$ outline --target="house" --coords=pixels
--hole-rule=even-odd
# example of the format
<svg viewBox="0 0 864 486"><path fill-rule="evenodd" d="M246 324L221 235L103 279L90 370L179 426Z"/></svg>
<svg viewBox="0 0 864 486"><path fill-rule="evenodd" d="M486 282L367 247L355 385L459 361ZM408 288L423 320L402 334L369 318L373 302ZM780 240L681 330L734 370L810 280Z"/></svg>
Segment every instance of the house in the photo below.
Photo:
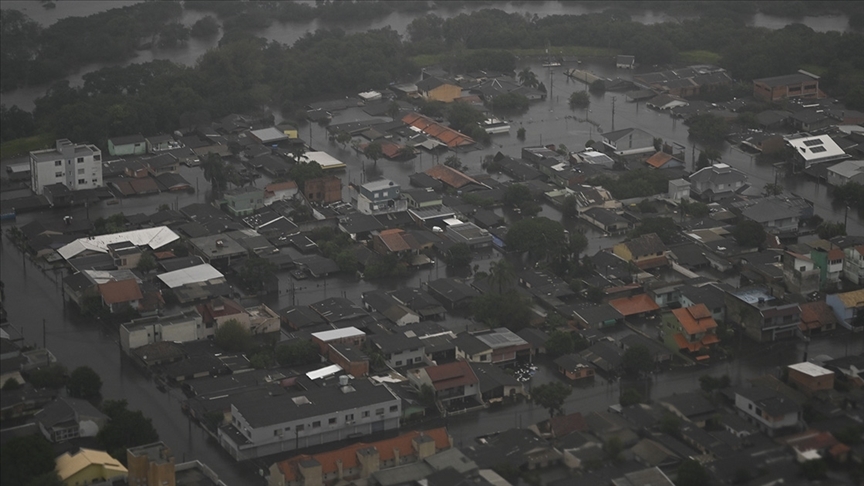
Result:
<svg viewBox="0 0 864 486"><path fill-rule="evenodd" d="M635 56L631 55L616 55L616 68L623 69L633 69L635 66Z"/></svg>
<svg viewBox="0 0 864 486"><path fill-rule="evenodd" d="M814 214L812 203L798 196L777 195L738 201L731 203L733 212L740 212L741 216L761 224L765 227L767 232L780 235L797 233L799 225Z"/></svg>
<svg viewBox="0 0 864 486"><path fill-rule="evenodd" d="M778 431L785 429L794 429L800 427L802 411L800 405L796 402L771 389L763 387L737 388L734 393L735 397L735 405L738 413L772 437L778 435Z"/></svg>
<svg viewBox="0 0 864 486"><path fill-rule="evenodd" d="M293 200L298 192L298 187L295 181L290 181L276 182L266 185L264 189L264 205L268 206L277 201L286 201Z"/></svg>
<svg viewBox="0 0 864 486"><path fill-rule="evenodd" d="M665 169L682 168L685 164L673 155L662 151L659 151L650 157L645 161L648 166L654 169Z"/></svg>
<svg viewBox="0 0 864 486"><path fill-rule="evenodd" d="M631 225L630 221L610 210L599 207L592 207L580 213L578 217L596 226L605 232L611 234L616 234L624 232L630 229Z"/></svg>
<svg viewBox="0 0 864 486"><path fill-rule="evenodd" d="M637 333L630 333L618 340L620 346L624 352L635 347L641 347L646 349L654 362L658 364L670 361L673 356L670 350L665 346L656 340Z"/></svg>
<svg viewBox="0 0 864 486"><path fill-rule="evenodd" d="M712 202L721 199L733 196L736 192L742 188L747 181L747 176L742 172L726 164L719 163L701 169L690 176L690 187L691 193L694 198L707 202Z"/></svg>
<svg viewBox="0 0 864 486"><path fill-rule="evenodd" d="M488 230L481 228L475 224L470 222L464 222L460 221L447 225L444 235L455 243L461 243L466 245L473 250L481 248L487 248L492 246L492 237Z"/></svg>
<svg viewBox="0 0 864 486"><path fill-rule="evenodd" d="M536 433L528 429L512 428L484 439L480 444L463 447L464 453L482 468L493 468L502 463L502 458L506 458L506 463L515 469L526 471L551 467L561 462L563 457L562 453L549 443L546 439L539 437Z"/></svg>
<svg viewBox="0 0 864 486"><path fill-rule="evenodd" d="M148 247L152 250L157 250L179 239L179 236L166 226L157 227L81 238L71 242L56 251L67 261L75 257L109 253L108 245L121 242L129 242L139 247Z"/></svg>
<svg viewBox="0 0 864 486"><path fill-rule="evenodd" d="M192 250L200 256L208 263L212 265L228 267L234 262L248 255L248 251L235 240L226 234L220 234L204 236L188 240Z"/></svg>
<svg viewBox="0 0 864 486"><path fill-rule="evenodd" d="M310 379L309 388L302 390L288 390L284 393L266 395L251 393L237 396L231 404L231 422L218 429L219 444L228 451L234 459L239 461L341 440L347 437L357 437L379 431L398 429L401 415L401 400L385 385L376 385L365 379L349 379L347 375L339 377L339 383L323 384L324 378Z"/></svg>
<svg viewBox="0 0 864 486"><path fill-rule="evenodd" d="M726 294L727 322L739 323L745 334L757 342L763 342L774 341L793 336L801 322L801 312L797 303L786 302L776 297L766 288L756 286L729 290Z"/></svg>
<svg viewBox="0 0 864 486"><path fill-rule="evenodd" d="M223 201L224 206L228 213L234 216L248 216L264 206L264 190L253 186L243 186L238 188L232 189L224 192Z"/></svg>
<svg viewBox="0 0 864 486"><path fill-rule="evenodd" d="M864 355L853 355L827 361L824 363L827 368L835 371L840 378L846 383L855 388L861 388L864 384Z"/></svg>
<svg viewBox="0 0 864 486"><path fill-rule="evenodd" d="M753 93L755 97L764 101L772 102L792 98L816 98L820 97L819 85L819 77L802 70L797 73L772 77L755 79L753 81Z"/></svg>
<svg viewBox="0 0 864 486"><path fill-rule="evenodd" d="M62 184L72 191L101 187L103 183L101 151L93 145L74 144L66 139L60 139L55 142L55 148L29 152L29 156L31 179L31 189L37 194L43 194L45 187L57 184Z"/></svg>
<svg viewBox="0 0 864 486"><path fill-rule="evenodd" d="M108 139L108 151L110 155L115 156L144 155L143 154L147 153L147 142L141 134L129 135L131 136L116 137Z"/></svg>
<svg viewBox="0 0 864 486"><path fill-rule="evenodd" d="M658 467L653 467L624 474L623 476L612 480L612 486L673 486L674 484L670 478Z"/></svg>
<svg viewBox="0 0 864 486"><path fill-rule="evenodd" d="M458 85L450 81L433 76L431 76L416 83L417 89L419 94L424 100L431 101L437 101L446 103L450 103L461 96L462 88Z"/></svg>
<svg viewBox="0 0 864 486"><path fill-rule="evenodd" d="M589 307L574 310L573 313L578 325L584 329L600 329L606 327L611 327L624 321L624 315L614 307L608 303L604 303Z"/></svg>
<svg viewBox="0 0 864 486"><path fill-rule="evenodd" d="M128 471L119 461L103 451L81 448L75 454L64 453L55 459L55 470L62 483L67 486L74 486L107 482L111 483L124 479L127 475Z"/></svg>
<svg viewBox="0 0 864 486"><path fill-rule="evenodd" d="M586 361L599 370L612 375L620 369L622 361L622 354L619 348L614 344L608 341L603 340L597 342L588 348L578 353L579 357Z"/></svg>
<svg viewBox="0 0 864 486"><path fill-rule="evenodd" d="M507 399L514 399L518 395L527 396L524 385L517 378L495 365L487 363L471 363L471 366L478 378L482 401L487 404L499 403Z"/></svg>
<svg viewBox="0 0 864 486"><path fill-rule="evenodd" d="M835 314L840 325L855 332L859 332L864 331L864 289L853 291L826 295L826 304L831 307Z"/></svg>
<svg viewBox="0 0 864 486"><path fill-rule="evenodd" d="M420 248L420 245L412 234L398 228L384 230L377 234L372 236L373 249L380 254L385 255L395 255L400 258L402 258L417 254Z"/></svg>
<svg viewBox="0 0 864 486"><path fill-rule="evenodd" d="M182 148L182 144L176 142L172 136L167 134L161 134L157 135L149 136L145 138L147 153L154 153Z"/></svg>
<svg viewBox="0 0 864 486"><path fill-rule="evenodd" d="M801 323L799 326L800 331L809 335L815 332L829 331L836 328L837 319L832 308L824 301L816 301L799 304L801 312Z"/></svg>
<svg viewBox="0 0 864 486"><path fill-rule="evenodd" d="M492 348L485 342L480 340L470 333L461 333L452 341L455 348L455 358L464 359L470 362L474 363L491 362L492 358Z"/></svg>
<svg viewBox="0 0 864 486"><path fill-rule="evenodd" d="M160 342L185 342L194 341L204 338L208 334L204 328L200 314L195 309L182 311L178 314L163 316L153 316L135 319L121 325L119 331L119 337L121 349L128 354L133 350L140 347Z"/></svg>
<svg viewBox="0 0 864 486"><path fill-rule="evenodd" d="M342 201L342 183L340 178L335 176L325 176L318 178L312 179L305 181L302 192L309 202L327 204Z"/></svg>
<svg viewBox="0 0 864 486"><path fill-rule="evenodd" d="M817 291L820 287L820 270L809 256L786 250L782 255L782 261L785 280L789 291L798 294L805 294Z"/></svg>
<svg viewBox="0 0 864 486"><path fill-rule="evenodd" d="M602 142L607 151L622 156L634 155L655 152L654 137L650 134L638 128L627 128L611 132L604 133L602 137Z"/></svg>
<svg viewBox="0 0 864 486"><path fill-rule="evenodd" d="M451 149L473 145L476 142L470 137L418 113L407 113L402 119L402 122L410 126Z"/></svg>
<svg viewBox="0 0 864 486"><path fill-rule="evenodd" d="M392 368L403 368L411 366L419 366L424 360L426 354L423 341L416 337L410 337L401 332L393 334L377 334L370 337L371 348L380 352L388 366Z"/></svg>
<svg viewBox="0 0 864 486"><path fill-rule="evenodd" d="M85 400L66 397L60 397L46 406L34 415L34 420L42 434L50 441L55 443L82 437L95 437L108 421L108 417Z"/></svg>
<svg viewBox="0 0 864 486"><path fill-rule="evenodd" d="M395 298L391 295L383 291L378 290L362 293L362 299L364 307L371 312L377 312L383 315L392 322L398 326L403 326L420 321L420 316L409 308L402 304Z"/></svg>
<svg viewBox="0 0 864 486"><path fill-rule="evenodd" d="M417 189L406 190L402 192L407 200L408 202L408 207L416 209L423 208L440 206L443 204L441 195L430 188L421 188Z"/></svg>
<svg viewBox="0 0 864 486"><path fill-rule="evenodd" d="M674 179L669 181L667 195L669 199L676 202L686 198L689 199L691 191L691 184L689 181L682 179Z"/></svg>
<svg viewBox="0 0 864 486"><path fill-rule="evenodd" d="M674 349L685 352L707 356L707 351L720 342L716 332L718 326L709 308L703 302L695 305L672 310L671 313L665 315L663 319L663 332L666 342Z"/></svg>
<svg viewBox="0 0 864 486"><path fill-rule="evenodd" d="M589 379L594 377L594 369L587 361L576 354L571 353L559 357L554 362L558 368L559 372L569 379L574 381L584 379Z"/></svg>
<svg viewBox="0 0 864 486"><path fill-rule="evenodd" d="M709 400L700 392L697 391L695 392L680 393L659 400L659 403L665 408L683 420L693 423L700 427L704 427L707 420L713 417L719 410L717 406Z"/></svg>
<svg viewBox="0 0 864 486"><path fill-rule="evenodd" d="M488 186L467 175L460 171L445 165L437 165L425 171L427 175L442 182L445 186L460 191L467 192L485 189L489 189Z"/></svg>
<svg viewBox="0 0 864 486"><path fill-rule="evenodd" d="M637 74L633 76L633 81L637 86L651 90L656 93L669 94L681 97L688 97L695 96L712 91L721 86L732 84L734 82L724 69L709 65L698 65L659 72Z"/></svg>
<svg viewBox="0 0 864 486"><path fill-rule="evenodd" d="M850 182L856 182L860 184L864 184L864 160L846 160L837 164L828 167L826 181L831 185L836 187L841 186Z"/></svg>
<svg viewBox="0 0 864 486"><path fill-rule="evenodd" d="M816 364L808 362L802 362L787 366L788 378L789 383L806 394L811 395L820 391L826 391L834 389L834 372Z"/></svg>
<svg viewBox="0 0 864 486"><path fill-rule="evenodd" d="M844 248L843 277L854 284L859 285L864 284L864 245L854 245Z"/></svg>
<svg viewBox="0 0 864 486"><path fill-rule="evenodd" d="M98 285L98 291L101 297L103 305L109 308L111 313L119 312L129 308L137 310L142 299L143 295L137 280L133 278L119 281L114 280L104 283Z"/></svg>
<svg viewBox="0 0 864 486"><path fill-rule="evenodd" d="M831 243L825 241L825 244L817 245L815 243L811 244L810 257L814 264L820 271L820 280L823 288L830 285L834 285L838 284L843 273L844 261L844 251L840 248L835 246Z"/></svg>
<svg viewBox="0 0 864 486"><path fill-rule="evenodd" d="M119 242L107 244L108 254L113 258L115 266L119 269L128 269L135 268L138 264L143 254L140 248L131 242L127 241L121 241Z"/></svg>
<svg viewBox="0 0 864 486"><path fill-rule="evenodd" d="M522 357L527 357L531 355L531 348L530 344L507 328L501 327L488 331L474 334L473 337L480 341L486 348L491 350L491 355L489 361L494 364L512 361ZM457 357L461 357L459 351L457 348Z"/></svg>
<svg viewBox="0 0 864 486"><path fill-rule="evenodd" d="M392 438L370 443L361 442L338 449L312 455L304 454L274 463L269 467L268 486L308 486L331 482L364 480L371 477L373 473L407 464L414 464L452 447L452 440L444 427L422 431L410 431Z"/></svg>
<svg viewBox="0 0 864 486"><path fill-rule="evenodd" d="M482 399L480 393L479 380L469 362L464 360L458 360L450 363L409 370L408 377L413 386L419 390L425 385L431 387L434 391L435 399L443 405L446 409L465 408L479 404Z"/></svg>
<svg viewBox="0 0 864 486"><path fill-rule="evenodd" d="M850 449L848 445L842 443L829 432L825 432L813 429L809 429L799 434L782 438L781 442L789 446L795 453L795 458L798 463L802 463L813 460L822 459L830 459L836 463L845 463L849 455Z"/></svg>
<svg viewBox="0 0 864 486"><path fill-rule="evenodd" d="M434 281L430 281L425 284L425 289L448 310L452 310L467 307L473 299L475 297L479 296L479 292L473 287L461 281L451 278L442 278Z"/></svg>
<svg viewBox="0 0 864 486"><path fill-rule="evenodd" d="M355 378L361 378L369 375L370 365L370 358L361 350L353 346L341 344L330 344L325 355L326 359L346 372Z"/></svg>
<svg viewBox="0 0 864 486"><path fill-rule="evenodd" d="M170 173L176 173L179 169L180 163L176 157L170 153L164 153L158 155L146 158L141 160L141 163L145 165L149 173L155 176Z"/></svg>
<svg viewBox="0 0 864 486"><path fill-rule="evenodd" d="M642 270L670 265L667 257L668 249L658 235L654 233L649 234L641 235L626 242L618 244L613 247L613 253L626 261L631 262L637 266L637 267Z"/></svg>
<svg viewBox="0 0 864 486"><path fill-rule="evenodd" d="M353 346L359 348L363 346L366 341L366 333L355 327L352 326L311 333L311 340L319 346L319 350L322 355L326 355L328 346L336 344L347 345Z"/></svg>
<svg viewBox="0 0 864 486"><path fill-rule="evenodd" d="M408 200L401 196L400 186L394 182L388 179L380 179L380 180L369 182L360 186L356 196L355 206L359 212L366 214L377 214L407 210Z"/></svg>
<svg viewBox="0 0 864 486"><path fill-rule="evenodd" d="M816 164L828 162L838 162L851 157L828 135L809 136L787 139L787 144L794 152L794 161L797 166L807 169Z"/></svg>

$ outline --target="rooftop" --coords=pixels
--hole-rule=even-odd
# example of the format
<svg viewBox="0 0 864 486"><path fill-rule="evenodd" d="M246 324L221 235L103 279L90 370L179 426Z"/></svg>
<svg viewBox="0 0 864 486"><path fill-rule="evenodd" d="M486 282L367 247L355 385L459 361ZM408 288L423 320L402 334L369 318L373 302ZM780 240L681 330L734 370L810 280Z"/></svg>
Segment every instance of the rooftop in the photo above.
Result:
<svg viewBox="0 0 864 486"><path fill-rule="evenodd" d="M58 253L67 260L86 251L108 253L108 245L121 242L127 241L137 246L148 246L154 250L161 248L174 241L179 239L178 235L166 226L149 228L77 239L59 249Z"/></svg>
<svg viewBox="0 0 864 486"><path fill-rule="evenodd" d="M830 375L834 373L827 369L810 362L803 362L787 366L790 370L794 370L807 375L811 377L816 377Z"/></svg>

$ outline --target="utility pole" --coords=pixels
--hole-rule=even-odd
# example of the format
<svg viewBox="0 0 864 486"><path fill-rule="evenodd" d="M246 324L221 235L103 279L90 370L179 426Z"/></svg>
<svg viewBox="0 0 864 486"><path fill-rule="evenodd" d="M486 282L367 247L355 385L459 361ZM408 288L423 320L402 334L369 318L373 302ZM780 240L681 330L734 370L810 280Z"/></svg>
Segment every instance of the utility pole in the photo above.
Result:
<svg viewBox="0 0 864 486"><path fill-rule="evenodd" d="M42 320L43 341L43 349L47 349L47 343L46 324L46 320L44 317Z"/></svg>
<svg viewBox="0 0 864 486"><path fill-rule="evenodd" d="M612 117L611 128L613 132L615 129L615 112L616 96L612 96Z"/></svg>
<svg viewBox="0 0 864 486"><path fill-rule="evenodd" d="M846 205L845 208L844 224L844 228L845 230L848 226L848 221L849 205Z"/></svg>

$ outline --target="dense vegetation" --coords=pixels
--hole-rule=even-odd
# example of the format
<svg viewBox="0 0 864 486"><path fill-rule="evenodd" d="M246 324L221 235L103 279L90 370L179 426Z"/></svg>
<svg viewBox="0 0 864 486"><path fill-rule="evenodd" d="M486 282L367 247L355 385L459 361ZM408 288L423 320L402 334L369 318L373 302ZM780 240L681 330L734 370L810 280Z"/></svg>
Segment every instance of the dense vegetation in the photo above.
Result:
<svg viewBox="0 0 864 486"><path fill-rule="evenodd" d="M185 7L211 12L215 17L194 27L191 35L202 36L224 32L218 47L205 54L193 68L162 61L107 68L84 76L84 86L72 89L65 81L57 82L38 103L31 119L21 111L2 110L2 140L57 133L73 140L101 144L109 137L137 133L150 134L206 122L233 112L248 112L274 106L291 115L310 100L387 87L390 82L408 79L418 72L412 59L428 58L454 69L513 71L516 57L509 50L572 46L634 53L643 65L688 62L682 52L707 51L738 80L787 73L804 67L822 74L821 87L835 96L845 96L850 107L864 106L864 53L861 33L817 32L797 23L778 30L750 27L744 22L759 9L775 9L770 2L699 3L698 18L647 26L631 20L623 3L601 13L533 17L486 9L445 19L429 13L412 21L407 30L407 41L390 28L349 35L339 30L321 30L305 36L290 47L254 37L254 33L275 22L307 21L314 18L362 20L381 17L397 10L426 11L431 2L337 2L299 4L292 2L188 2ZM146 45L178 46L190 36L190 30L177 23L183 7L176 2L147 2L86 17L64 19L43 29L18 11L2 10L0 88L5 90L62 77L92 62L124 62ZM832 7L853 15L863 8L833 2ZM633 8L668 8L650 2ZM519 105L520 99L504 99L505 104ZM682 14L692 6L675 4ZM808 9L793 3L803 13Z"/></svg>

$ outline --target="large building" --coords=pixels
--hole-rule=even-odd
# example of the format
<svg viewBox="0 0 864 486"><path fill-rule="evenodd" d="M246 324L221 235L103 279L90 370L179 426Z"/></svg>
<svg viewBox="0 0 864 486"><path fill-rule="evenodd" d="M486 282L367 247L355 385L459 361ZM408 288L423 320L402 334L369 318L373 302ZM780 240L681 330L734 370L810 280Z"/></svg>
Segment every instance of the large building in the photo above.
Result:
<svg viewBox="0 0 864 486"><path fill-rule="evenodd" d="M746 335L758 342L764 342L775 341L779 339L793 337L801 321L801 312L797 303L784 301L773 296L768 289L760 287L746 287L727 292L726 300L727 312L727 320L740 325Z"/></svg>
<svg viewBox="0 0 864 486"><path fill-rule="evenodd" d="M797 73L753 80L754 97L767 101L776 101L791 98L815 98L819 97L819 77L804 71L800 71Z"/></svg>
<svg viewBox="0 0 864 486"><path fill-rule="evenodd" d="M30 152L31 186L32 190L38 194L42 194L45 187L54 184L63 184L70 190L90 189L102 186L102 163L101 152L95 145L76 145L66 139L56 140L54 148Z"/></svg>
<svg viewBox="0 0 864 486"><path fill-rule="evenodd" d="M361 379L347 380L347 376L342 376L338 382L326 383L323 378L306 382L307 388L299 385L282 393L263 396L254 393L238 396L231 405L232 422L220 428L218 433L220 444L237 460L244 460L296 449L358 437L381 431L398 429L401 415L401 400L385 385L376 385L369 381Z"/></svg>

